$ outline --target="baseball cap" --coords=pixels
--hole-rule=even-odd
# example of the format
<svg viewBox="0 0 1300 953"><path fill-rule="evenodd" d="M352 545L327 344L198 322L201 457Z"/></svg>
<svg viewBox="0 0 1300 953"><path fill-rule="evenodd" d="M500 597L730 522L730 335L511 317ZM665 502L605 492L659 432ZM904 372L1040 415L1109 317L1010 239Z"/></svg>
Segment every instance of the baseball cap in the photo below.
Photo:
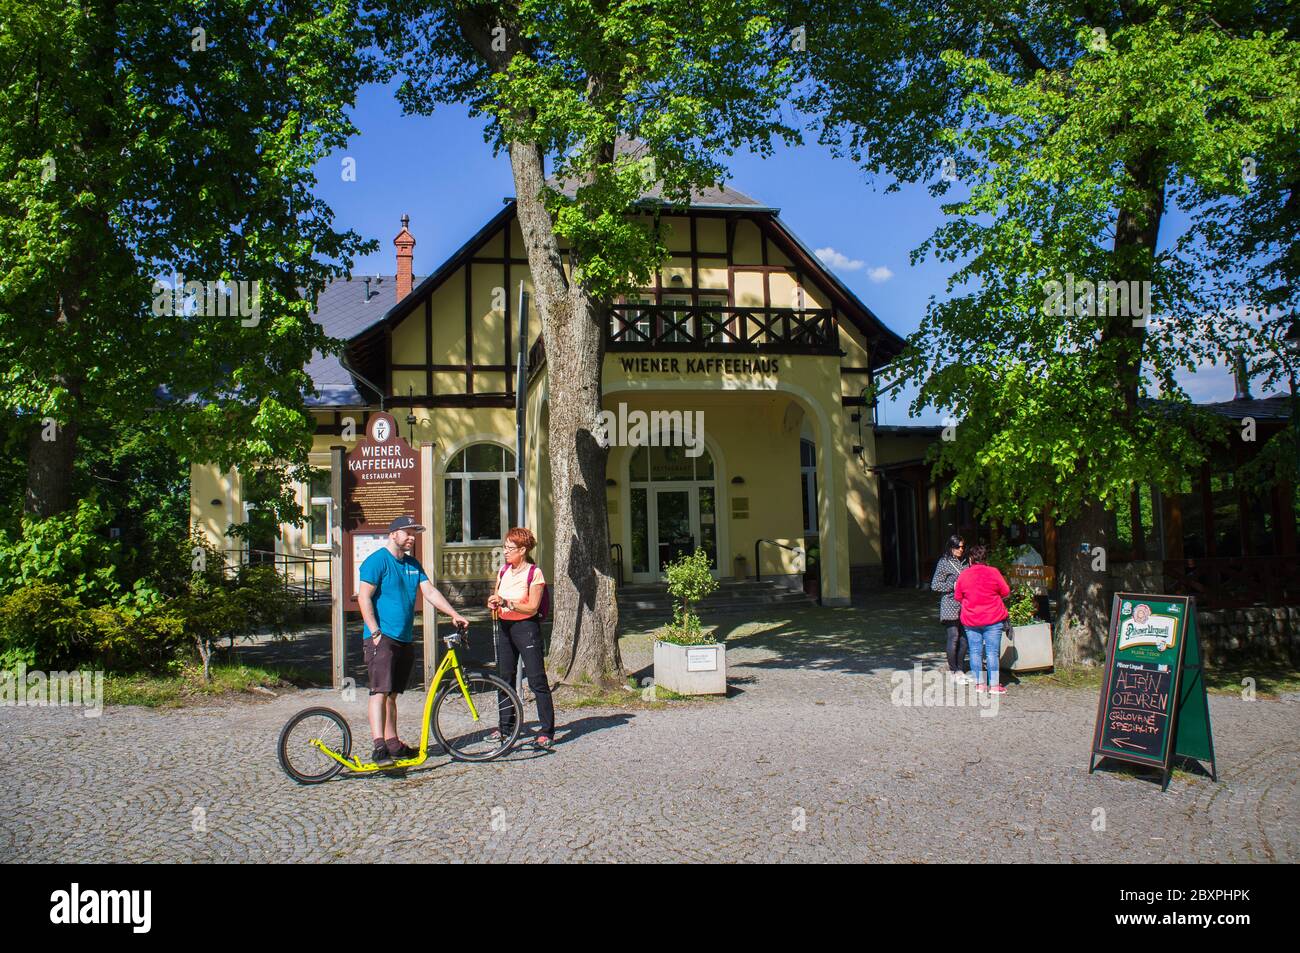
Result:
<svg viewBox="0 0 1300 953"><path fill-rule="evenodd" d="M398 530L405 530L409 533L417 533L424 532L426 528L422 525L418 523L410 516L400 516L395 519L389 524L387 532L392 533Z"/></svg>

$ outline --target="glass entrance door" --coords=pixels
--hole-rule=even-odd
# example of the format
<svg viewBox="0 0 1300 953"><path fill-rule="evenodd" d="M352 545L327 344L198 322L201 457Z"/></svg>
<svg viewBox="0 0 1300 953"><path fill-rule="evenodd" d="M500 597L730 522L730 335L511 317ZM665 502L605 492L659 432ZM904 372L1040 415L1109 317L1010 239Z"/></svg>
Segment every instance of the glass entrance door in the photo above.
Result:
<svg viewBox="0 0 1300 953"><path fill-rule="evenodd" d="M655 536L653 549L656 562L652 570L662 579L664 566L683 555L689 555L700 547L708 554L710 567L716 576L717 570L717 527L714 500L714 488L710 486L694 487L677 489L656 489L655 494Z"/></svg>
<svg viewBox="0 0 1300 953"><path fill-rule="evenodd" d="M660 490L655 493L656 511L656 538L655 554L657 558L656 571L662 576L664 566L682 555L687 555L695 550L698 538L698 525L692 518L692 491L688 489Z"/></svg>

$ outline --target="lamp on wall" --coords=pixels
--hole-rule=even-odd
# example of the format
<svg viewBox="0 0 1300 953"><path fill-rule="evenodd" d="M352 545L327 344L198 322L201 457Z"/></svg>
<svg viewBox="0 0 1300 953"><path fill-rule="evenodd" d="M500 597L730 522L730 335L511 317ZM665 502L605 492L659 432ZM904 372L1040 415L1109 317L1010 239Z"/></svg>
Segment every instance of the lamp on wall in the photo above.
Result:
<svg viewBox="0 0 1300 953"><path fill-rule="evenodd" d="M617 486L617 481L612 478L607 478L606 483L605 482L606 487L613 487Z"/></svg>
<svg viewBox="0 0 1300 953"><path fill-rule="evenodd" d="M409 438L410 442L414 447L415 441L414 429L417 422L417 419L414 413L413 396L413 385L408 385L408 398L410 402L406 419L409 430Z"/></svg>
<svg viewBox="0 0 1300 953"><path fill-rule="evenodd" d="M733 477L730 482L735 485L742 485L746 482L742 476L736 475L738 476Z"/></svg>

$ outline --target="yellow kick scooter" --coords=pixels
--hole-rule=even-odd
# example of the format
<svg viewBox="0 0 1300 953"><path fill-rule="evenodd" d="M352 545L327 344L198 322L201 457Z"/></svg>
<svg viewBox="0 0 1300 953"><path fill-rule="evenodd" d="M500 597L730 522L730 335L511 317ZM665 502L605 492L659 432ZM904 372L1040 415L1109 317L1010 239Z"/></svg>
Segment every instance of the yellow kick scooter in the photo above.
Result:
<svg viewBox="0 0 1300 953"><path fill-rule="evenodd" d="M523 706L513 687L493 674L462 669L455 650L468 647L468 627L464 630L442 638L448 649L432 680L424 708L420 746L416 757L396 760L389 766L363 761L351 755L351 731L345 716L324 706L306 709L289 720L280 733L277 750L280 765L289 777L301 784L317 784L330 780L345 769L356 775L417 766L427 760L430 730L447 753L456 761L490 761L509 751L518 738L523 722ZM502 722L514 725L511 733L499 733L498 727ZM453 677L445 687L438 687L449 672Z"/></svg>

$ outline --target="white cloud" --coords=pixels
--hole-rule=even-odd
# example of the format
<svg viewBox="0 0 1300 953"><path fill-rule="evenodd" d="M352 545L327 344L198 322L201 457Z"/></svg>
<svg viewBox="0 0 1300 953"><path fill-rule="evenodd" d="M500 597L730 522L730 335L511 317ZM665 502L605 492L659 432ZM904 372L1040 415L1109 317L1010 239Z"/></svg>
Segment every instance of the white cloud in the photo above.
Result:
<svg viewBox="0 0 1300 953"><path fill-rule="evenodd" d="M884 283L893 277L893 273L887 266L879 266L868 270L868 278L875 283Z"/></svg>
<svg viewBox="0 0 1300 953"><path fill-rule="evenodd" d="M830 246L815 250L815 255L827 266L838 270L849 271L855 271L863 268L866 262L849 258Z"/></svg>

